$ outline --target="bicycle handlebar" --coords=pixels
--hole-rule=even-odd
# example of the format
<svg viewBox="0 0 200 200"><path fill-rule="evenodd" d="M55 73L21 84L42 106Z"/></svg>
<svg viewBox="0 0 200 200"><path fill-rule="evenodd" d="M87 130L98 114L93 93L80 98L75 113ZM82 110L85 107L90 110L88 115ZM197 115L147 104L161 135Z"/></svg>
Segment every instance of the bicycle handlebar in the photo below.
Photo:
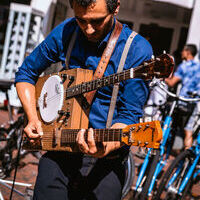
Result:
<svg viewBox="0 0 200 200"><path fill-rule="evenodd" d="M200 101L200 98L186 98L182 96L178 95L175 94L169 91L165 88L165 84L158 79L154 78L150 84L150 87L155 86L157 86L165 92L170 96L176 99L187 102L193 102Z"/></svg>

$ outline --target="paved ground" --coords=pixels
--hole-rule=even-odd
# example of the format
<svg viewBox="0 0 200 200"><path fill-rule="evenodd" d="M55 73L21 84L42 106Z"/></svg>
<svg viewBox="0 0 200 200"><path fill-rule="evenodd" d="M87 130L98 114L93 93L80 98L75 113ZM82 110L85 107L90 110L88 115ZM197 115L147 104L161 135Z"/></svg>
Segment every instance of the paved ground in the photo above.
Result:
<svg viewBox="0 0 200 200"><path fill-rule="evenodd" d="M37 173L37 165L38 161L33 155L29 153L24 158L20 160L20 164L18 168L16 181L19 182L28 183L33 185L30 188L32 189L34 185ZM10 190L0 184L0 191L1 191L3 195L5 200L9 200L10 192ZM2 110L0 110L0 124L7 122L8 118L8 114L6 111ZM17 194L15 192L12 199L15 200L23 200L23 198ZM132 200L132 191L130 191L126 198L123 200ZM143 160L138 158L134 156L136 164L139 165ZM25 187L17 186L15 188L21 191L21 192L25 192ZM200 194L200 187L198 184L195 191L199 196ZM12 180L14 175L14 170L13 170L10 177L9 177L5 180ZM137 148L132 148L133 156L136 151L137 151ZM133 183L133 187L135 185L136 177ZM136 175L137 173L137 167L136 169Z"/></svg>

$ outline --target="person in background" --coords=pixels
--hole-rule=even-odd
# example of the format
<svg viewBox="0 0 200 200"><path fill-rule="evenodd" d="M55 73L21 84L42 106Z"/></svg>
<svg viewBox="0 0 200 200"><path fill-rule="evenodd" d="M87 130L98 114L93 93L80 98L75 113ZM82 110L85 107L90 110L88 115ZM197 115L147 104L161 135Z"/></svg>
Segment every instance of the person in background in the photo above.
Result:
<svg viewBox="0 0 200 200"><path fill-rule="evenodd" d="M173 87L179 82L183 83L182 84L182 87L180 93L180 95L186 97L190 97L190 93L196 92L198 89L198 84L200 81L200 66L199 62L195 61L194 58L195 57L197 53L197 49L196 45L192 44L186 44L183 49L181 53L182 62L181 63L177 68L177 69L171 78L166 78L165 81L166 82L168 86ZM184 144L185 148L187 148L191 147L192 143L192 131L190 127L189 129L189 124L188 126L184 128L185 136L184 140ZM189 105L185 105L184 102L179 102L180 105L188 107L187 106ZM190 111L190 115L192 111L188 109L188 115ZM186 121L185 123L182 124L186 124Z"/></svg>

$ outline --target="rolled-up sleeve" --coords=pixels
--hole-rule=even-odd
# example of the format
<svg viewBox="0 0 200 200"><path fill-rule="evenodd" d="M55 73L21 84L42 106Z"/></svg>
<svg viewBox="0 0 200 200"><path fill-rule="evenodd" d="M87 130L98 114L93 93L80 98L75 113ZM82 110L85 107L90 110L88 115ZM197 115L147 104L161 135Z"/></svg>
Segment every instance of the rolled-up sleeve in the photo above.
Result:
<svg viewBox="0 0 200 200"><path fill-rule="evenodd" d="M39 76L45 69L51 65L51 63L55 63L56 61L52 55L52 52L44 41L25 59L22 65L16 73L15 83L16 82L27 82L33 84L34 86Z"/></svg>
<svg viewBox="0 0 200 200"><path fill-rule="evenodd" d="M184 71L183 70L184 64L180 64L177 69L175 73L174 72L174 76L179 77L181 79L185 78L184 77Z"/></svg>
<svg viewBox="0 0 200 200"><path fill-rule="evenodd" d="M44 41L35 48L31 54L27 57L26 58L21 66L16 73L15 79L15 83L20 82L27 82L33 84L35 84L40 74L53 63L59 62L60 60L60 55L63 49L63 29L67 22L67 20L56 27L47 37Z"/></svg>

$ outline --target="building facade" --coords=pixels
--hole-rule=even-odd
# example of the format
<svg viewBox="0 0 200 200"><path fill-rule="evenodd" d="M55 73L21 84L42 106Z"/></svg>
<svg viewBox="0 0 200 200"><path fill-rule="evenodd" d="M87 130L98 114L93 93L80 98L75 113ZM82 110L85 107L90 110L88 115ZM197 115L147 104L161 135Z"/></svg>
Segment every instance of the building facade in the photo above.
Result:
<svg viewBox="0 0 200 200"><path fill-rule="evenodd" d="M176 51L181 51L180 50L187 41L196 43L199 48L199 38L188 35L189 31L192 32L189 28L191 24L191 19L195 18L197 22L196 23L200 22L197 18L197 16L192 16L194 9L186 8L172 4L151 0L121 0L121 6L118 18L121 21L128 24L131 28L138 32L142 35L147 38L152 45L155 53L157 55L165 51L172 54ZM14 2L23 3L31 5L31 6L44 12L46 16L45 20L44 18L43 33L44 37L57 25L66 18L74 16L70 6L68 0L47 0L43 1L39 0L19 0ZM8 16L9 6L9 1L4 1L4 4L0 5L0 9L5 11L0 13L0 55L2 52L3 43L5 36L6 24L6 20Z"/></svg>

